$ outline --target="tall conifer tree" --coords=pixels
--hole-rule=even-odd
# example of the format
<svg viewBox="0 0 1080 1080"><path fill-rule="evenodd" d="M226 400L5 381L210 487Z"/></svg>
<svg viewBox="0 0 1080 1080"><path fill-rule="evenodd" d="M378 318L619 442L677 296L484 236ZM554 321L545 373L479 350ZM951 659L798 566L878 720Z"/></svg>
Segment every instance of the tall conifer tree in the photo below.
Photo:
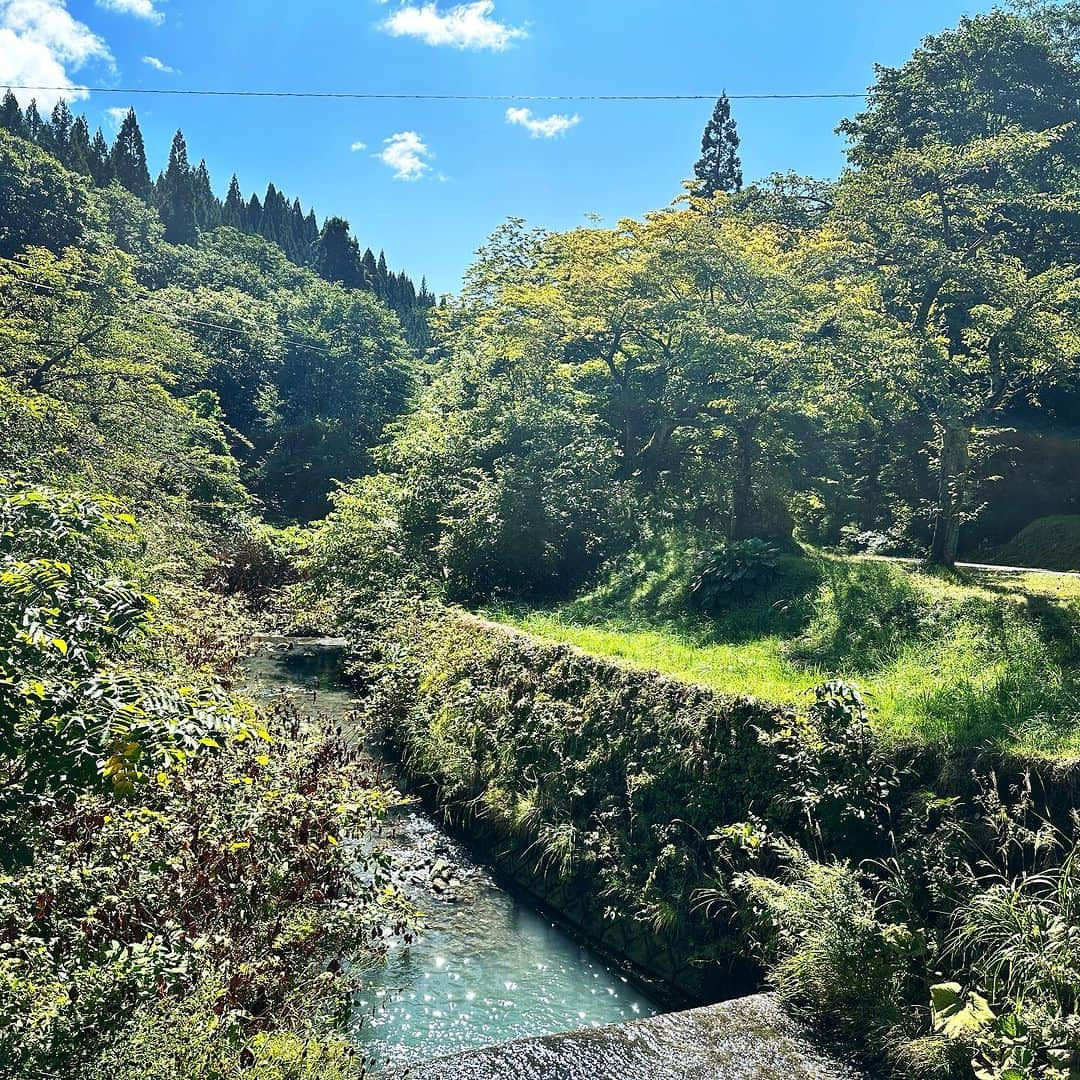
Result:
<svg viewBox="0 0 1080 1080"><path fill-rule="evenodd" d="M252 193L245 209L244 226L244 230L253 234L259 234L263 213L263 208L256 194Z"/></svg>
<svg viewBox="0 0 1080 1080"><path fill-rule="evenodd" d="M80 115L74 121L71 127L68 143L67 166L83 175L92 175L91 170L92 147L91 146L88 127L85 116Z"/></svg>
<svg viewBox="0 0 1080 1080"><path fill-rule="evenodd" d="M694 172L699 184L699 193L707 197L719 192L735 193L742 189L742 172L738 149L740 142L735 123L731 116L729 98L724 94L717 100L712 116L704 130L701 147L701 156L695 166Z"/></svg>
<svg viewBox="0 0 1080 1080"><path fill-rule="evenodd" d="M95 184L99 186L105 186L113 180L114 176L109 148L100 126L96 131L90 146L89 165L90 174Z"/></svg>
<svg viewBox="0 0 1080 1080"><path fill-rule="evenodd" d="M208 169L203 158L192 174L192 179L196 225L200 231L209 231L221 224L222 207L212 190Z"/></svg>
<svg viewBox="0 0 1080 1080"><path fill-rule="evenodd" d="M143 138L133 109L129 109L122 123L110 154L110 164L113 177L125 188L149 203L152 196L152 186L147 163Z"/></svg>
<svg viewBox="0 0 1080 1080"><path fill-rule="evenodd" d="M65 100L61 98L55 105L49 122L45 127L42 133L42 145L67 167L69 165L68 154L69 144L74 118Z"/></svg>
<svg viewBox="0 0 1080 1080"><path fill-rule="evenodd" d="M0 126L18 136L26 137L25 119L21 108L17 99L12 91L8 88L0 105Z"/></svg>
<svg viewBox="0 0 1080 1080"><path fill-rule="evenodd" d="M32 99L25 113L24 125L26 138L36 143L40 143L43 134L44 124L37 107L36 99Z"/></svg>
<svg viewBox="0 0 1080 1080"><path fill-rule="evenodd" d="M245 227L245 206L238 180L234 173L231 178L222 210L222 224L242 231Z"/></svg>
<svg viewBox="0 0 1080 1080"><path fill-rule="evenodd" d="M377 286L377 267L375 257L370 247L366 249L362 258L362 269L364 282L363 287L371 291L375 291Z"/></svg>
<svg viewBox="0 0 1080 1080"><path fill-rule="evenodd" d="M158 208L165 226L165 239L171 243L195 245L198 234L195 210L195 198L192 174L188 160L186 144L182 131L178 130L174 135L167 168L159 180L157 196Z"/></svg>
<svg viewBox="0 0 1080 1080"><path fill-rule="evenodd" d="M315 262L316 272L326 280L339 283L348 288L362 288L363 276L360 253L357 242L351 234L348 221L339 217L329 217L324 223L319 239Z"/></svg>

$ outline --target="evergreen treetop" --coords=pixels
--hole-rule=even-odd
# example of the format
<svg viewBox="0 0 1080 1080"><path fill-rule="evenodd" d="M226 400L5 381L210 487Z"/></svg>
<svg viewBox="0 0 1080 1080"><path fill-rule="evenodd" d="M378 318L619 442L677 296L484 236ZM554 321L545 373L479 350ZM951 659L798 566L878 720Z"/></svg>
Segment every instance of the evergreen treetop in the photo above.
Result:
<svg viewBox="0 0 1080 1080"><path fill-rule="evenodd" d="M699 194L709 198L717 192L735 193L741 190L743 181L741 163L738 152L740 142L734 120L731 115L729 98L724 94L717 101L711 117L704 130L701 147L701 155L694 169L695 177L699 182Z"/></svg>

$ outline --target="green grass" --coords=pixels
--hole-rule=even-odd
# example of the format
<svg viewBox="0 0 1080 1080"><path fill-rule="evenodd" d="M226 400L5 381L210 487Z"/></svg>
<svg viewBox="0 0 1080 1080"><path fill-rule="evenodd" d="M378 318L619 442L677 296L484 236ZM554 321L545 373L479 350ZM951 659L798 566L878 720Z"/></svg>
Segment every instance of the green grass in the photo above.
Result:
<svg viewBox="0 0 1080 1080"><path fill-rule="evenodd" d="M1080 579L1033 573L1008 577L989 574L947 576L877 560L818 555L785 560L785 576L767 595L731 608L712 619L687 612L681 598L690 556L653 551L613 576L598 589L569 603L542 610L504 607L487 611L488 616L549 640L572 644L588 652L735 694L748 694L779 703L798 703L815 684L839 676L857 684L868 698L878 732L891 743L928 745L947 750L993 749L1032 758L1080 758Z"/></svg>

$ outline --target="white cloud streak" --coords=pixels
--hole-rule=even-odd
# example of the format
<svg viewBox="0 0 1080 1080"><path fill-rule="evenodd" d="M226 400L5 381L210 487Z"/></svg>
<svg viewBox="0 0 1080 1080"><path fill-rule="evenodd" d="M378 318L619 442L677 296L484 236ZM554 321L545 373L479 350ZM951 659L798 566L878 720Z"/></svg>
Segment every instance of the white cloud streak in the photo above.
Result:
<svg viewBox="0 0 1080 1080"><path fill-rule="evenodd" d="M118 131L131 107L129 106L121 107L110 107L104 110L109 123Z"/></svg>
<svg viewBox="0 0 1080 1080"><path fill-rule="evenodd" d="M164 20L164 15L159 9L155 7L154 0L96 0L97 5L106 10L121 14L128 14L158 24Z"/></svg>
<svg viewBox="0 0 1080 1080"><path fill-rule="evenodd" d="M169 74L174 74L178 71L155 56L147 55L142 57L142 63L143 63L159 72Z"/></svg>
<svg viewBox="0 0 1080 1080"><path fill-rule="evenodd" d="M384 140L384 149L375 156L394 171L394 179L408 181L420 180L431 168L428 160L434 156L418 134L412 131L403 131L395 134Z"/></svg>
<svg viewBox="0 0 1080 1080"><path fill-rule="evenodd" d="M415 37L432 46L449 46L460 49L503 51L516 40L527 36L527 31L521 27L511 27L492 17L495 6L493 0L472 0L441 11L435 2L417 4L405 3L381 22L380 27L390 35Z"/></svg>
<svg viewBox="0 0 1080 1080"><path fill-rule="evenodd" d="M73 82L67 69L77 70L94 60L113 68L113 58L104 40L69 14L63 0L0 0L0 87L13 84L63 87L59 90L17 91L17 97L24 106L35 97L42 112L49 110L62 97L73 101L87 97L87 91Z"/></svg>
<svg viewBox="0 0 1080 1080"><path fill-rule="evenodd" d="M367 148L367 144L364 142L359 140L352 143L350 147L350 151L356 152L364 150Z"/></svg>
<svg viewBox="0 0 1080 1080"><path fill-rule="evenodd" d="M548 139L563 135L567 131L580 123L580 115L553 114L546 117L538 117L533 115L530 109L513 107L506 110L507 123L525 128L533 138L543 138Z"/></svg>

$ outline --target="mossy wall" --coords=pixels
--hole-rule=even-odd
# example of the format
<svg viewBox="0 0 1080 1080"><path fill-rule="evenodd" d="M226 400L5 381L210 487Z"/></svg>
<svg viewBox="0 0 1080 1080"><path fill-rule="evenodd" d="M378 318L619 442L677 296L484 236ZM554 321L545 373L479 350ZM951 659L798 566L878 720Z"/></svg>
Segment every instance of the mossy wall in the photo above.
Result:
<svg viewBox="0 0 1080 1080"><path fill-rule="evenodd" d="M599 943L690 997L699 999L746 987L750 971L736 932L702 902L701 892L714 884L717 870L711 833L756 811L765 813L779 793L774 759L757 734L783 721L784 710L752 699L732 698L648 672L629 670L560 645L545 643L458 611L432 606L399 614L368 636L354 670L370 691L369 702L414 780L432 787L443 814L467 830L515 879Z"/></svg>
<svg viewBox="0 0 1080 1080"><path fill-rule="evenodd" d="M719 859L716 835L726 827L760 819L775 833L798 838L807 823L791 788L800 785L773 734L792 727L793 711L747 697L734 697L597 658L440 605L416 603L379 618L362 636L352 670L366 689L370 712L380 721L412 780L427 790L444 817L469 835L509 875L602 947L629 960L685 998L703 1000L748 990L756 975L738 929L707 895L731 873ZM901 778L891 798L896 808L922 788L971 799L976 775L991 775L990 762L938 760L924 753L901 761L883 754L865 770L873 778L880 767ZM810 838L820 858L860 859L888 855L890 823L844 824ZM1035 778L1036 786L1053 790L1059 813L1077 804L1075 777ZM820 762L820 786L826 790L848 783L847 765L826 747ZM995 779L1005 791L1025 774L999 761Z"/></svg>

